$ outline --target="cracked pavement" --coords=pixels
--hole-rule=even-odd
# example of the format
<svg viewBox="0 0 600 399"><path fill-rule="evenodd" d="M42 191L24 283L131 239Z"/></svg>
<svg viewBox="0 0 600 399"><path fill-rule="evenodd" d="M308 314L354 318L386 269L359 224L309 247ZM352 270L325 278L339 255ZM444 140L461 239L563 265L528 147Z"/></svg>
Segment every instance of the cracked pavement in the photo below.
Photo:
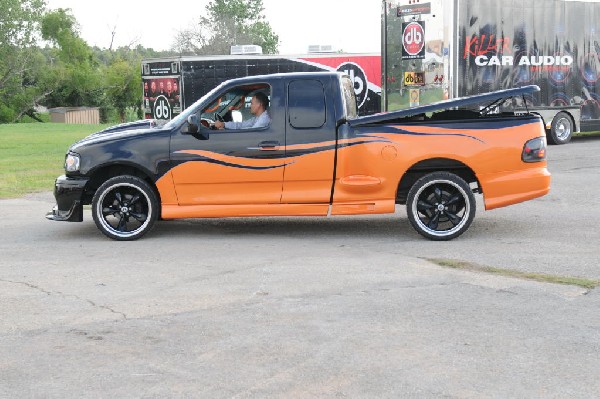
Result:
<svg viewBox="0 0 600 399"><path fill-rule="evenodd" d="M274 397L504 398L508 397L589 398L600 392L600 292L573 286L549 284L438 267L421 258L450 258L490 266L550 274L600 278L598 251L600 211L588 205L599 197L598 173L600 142L597 138L550 149L555 186L549 196L517 206L478 214L471 229L460 239L446 243L425 242L410 229L403 209L396 215L350 218L295 218L163 221L145 238L131 243L113 242L100 235L86 209L83 223L51 223L42 217L54 204L49 192L0 202L0 398L193 397L227 398Z"/></svg>

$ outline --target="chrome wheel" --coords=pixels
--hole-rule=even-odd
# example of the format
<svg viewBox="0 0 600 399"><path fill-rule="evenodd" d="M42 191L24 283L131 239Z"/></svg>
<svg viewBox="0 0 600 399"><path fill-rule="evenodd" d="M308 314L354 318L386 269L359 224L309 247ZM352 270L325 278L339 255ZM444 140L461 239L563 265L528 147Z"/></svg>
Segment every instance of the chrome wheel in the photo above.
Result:
<svg viewBox="0 0 600 399"><path fill-rule="evenodd" d="M567 113L563 112L559 112L552 121L551 128L547 134L548 140L551 144L564 144L568 143L571 139L574 131L572 118Z"/></svg>
<svg viewBox="0 0 600 399"><path fill-rule="evenodd" d="M571 127L571 123L568 117L562 117L557 121L556 128L556 134L559 139L559 140L563 141L570 136L572 132Z"/></svg>

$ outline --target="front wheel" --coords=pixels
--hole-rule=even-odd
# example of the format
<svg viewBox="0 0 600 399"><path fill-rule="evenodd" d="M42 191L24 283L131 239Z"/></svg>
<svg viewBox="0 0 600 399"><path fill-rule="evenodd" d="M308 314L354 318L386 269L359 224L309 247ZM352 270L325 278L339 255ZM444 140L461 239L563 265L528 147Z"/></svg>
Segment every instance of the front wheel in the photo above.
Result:
<svg viewBox="0 0 600 399"><path fill-rule="evenodd" d="M121 241L134 240L146 234L152 227L158 216L158 201L155 193L148 183L138 177L130 176L118 176L110 179L101 185L94 195L92 203L92 214L95 224L101 232L110 238Z"/></svg>
<svg viewBox="0 0 600 399"><path fill-rule="evenodd" d="M428 239L439 241L450 240L462 234L468 229L474 218L476 209L475 198L467 182L458 176L448 172L433 172L422 177L410 188L407 199L407 212L410 223L417 232Z"/></svg>

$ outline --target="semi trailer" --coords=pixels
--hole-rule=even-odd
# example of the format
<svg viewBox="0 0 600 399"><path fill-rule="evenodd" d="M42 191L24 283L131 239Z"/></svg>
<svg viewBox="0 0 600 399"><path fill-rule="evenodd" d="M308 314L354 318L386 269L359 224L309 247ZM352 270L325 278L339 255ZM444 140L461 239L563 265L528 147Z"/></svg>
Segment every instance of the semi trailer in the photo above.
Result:
<svg viewBox="0 0 600 399"><path fill-rule="evenodd" d="M543 119L549 143L566 144L575 132L600 130L600 13L600 1L524 0L384 0L382 6L382 110L389 111L427 104L449 98L455 98L536 84L542 89L513 104L515 109L539 114Z"/></svg>

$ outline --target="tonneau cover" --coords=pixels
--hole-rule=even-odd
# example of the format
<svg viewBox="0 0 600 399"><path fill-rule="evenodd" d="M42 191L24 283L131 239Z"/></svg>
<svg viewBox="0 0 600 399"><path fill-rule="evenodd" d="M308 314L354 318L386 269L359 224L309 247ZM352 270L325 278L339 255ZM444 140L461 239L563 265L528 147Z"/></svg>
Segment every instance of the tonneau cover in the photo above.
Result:
<svg viewBox="0 0 600 399"><path fill-rule="evenodd" d="M396 111L365 116L350 120L348 120L348 124L353 127L357 126L381 123L419 114L433 112L453 108L463 107L469 105L474 105L489 102L490 104L498 100L512 97L516 97L540 91L540 88L536 85L523 86L523 87L501 90L489 93L470 96L449 100L445 100L427 105Z"/></svg>

